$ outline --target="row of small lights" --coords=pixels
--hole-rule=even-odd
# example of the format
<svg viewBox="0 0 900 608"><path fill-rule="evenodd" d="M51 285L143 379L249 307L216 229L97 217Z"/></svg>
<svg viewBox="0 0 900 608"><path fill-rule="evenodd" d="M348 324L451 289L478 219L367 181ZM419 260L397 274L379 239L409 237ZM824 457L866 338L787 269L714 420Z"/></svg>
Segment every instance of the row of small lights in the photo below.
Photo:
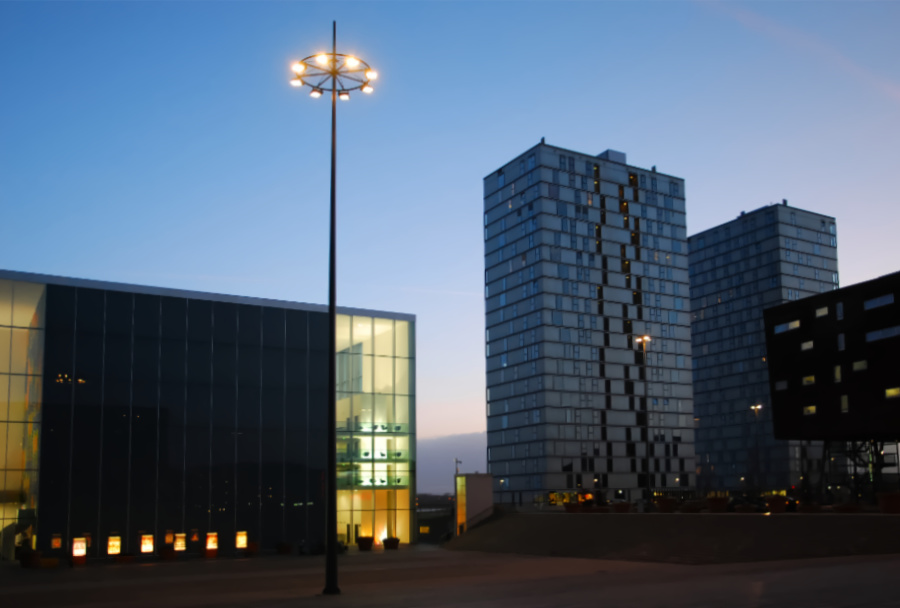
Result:
<svg viewBox="0 0 900 608"><path fill-rule="evenodd" d="M302 75L305 71L307 66L302 62L298 61L291 65L291 69L296 75L289 83L295 87L300 87L305 84L302 79ZM369 81L375 81L378 77L378 73L374 70L369 69L365 74L367 81L362 88L363 93L371 94L374 90ZM359 66L360 62L357 58L350 56L344 60L345 65L351 69ZM328 55L323 53L316 56L315 59L320 66L327 66L330 60ZM318 98L322 96L323 91L317 87L313 87L310 96L314 98ZM349 91L339 91L338 98L344 101L349 100Z"/></svg>

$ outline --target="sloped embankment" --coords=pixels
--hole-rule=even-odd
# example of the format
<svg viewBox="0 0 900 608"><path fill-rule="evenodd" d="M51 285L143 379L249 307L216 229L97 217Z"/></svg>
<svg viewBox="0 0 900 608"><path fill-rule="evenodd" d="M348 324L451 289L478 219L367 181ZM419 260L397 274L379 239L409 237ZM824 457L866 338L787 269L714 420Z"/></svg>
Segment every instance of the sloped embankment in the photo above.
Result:
<svg viewBox="0 0 900 608"><path fill-rule="evenodd" d="M900 516L876 514L781 514L768 516L760 514L585 514L559 513L507 513L493 518L444 545L447 549L569 557L696 564L742 562L856 555L900 553Z"/></svg>

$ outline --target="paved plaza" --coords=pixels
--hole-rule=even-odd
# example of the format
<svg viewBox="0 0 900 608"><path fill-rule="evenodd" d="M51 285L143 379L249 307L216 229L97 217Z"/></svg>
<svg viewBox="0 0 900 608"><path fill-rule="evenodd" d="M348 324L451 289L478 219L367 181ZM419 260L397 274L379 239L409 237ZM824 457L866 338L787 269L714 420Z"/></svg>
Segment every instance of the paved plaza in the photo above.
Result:
<svg viewBox="0 0 900 608"><path fill-rule="evenodd" d="M900 555L847 557L700 566L456 551L448 551L428 545L393 552L351 553L339 557L341 596L322 597L324 558L318 557L272 556L247 559L195 560L124 565L94 564L85 567L44 570L25 570L13 567L0 568L0 606L37 608L78 606L167 607L353 607L504 606L529 607L701 607L758 608L774 606L793 608L835 608L900 606L895 574L900 570Z"/></svg>

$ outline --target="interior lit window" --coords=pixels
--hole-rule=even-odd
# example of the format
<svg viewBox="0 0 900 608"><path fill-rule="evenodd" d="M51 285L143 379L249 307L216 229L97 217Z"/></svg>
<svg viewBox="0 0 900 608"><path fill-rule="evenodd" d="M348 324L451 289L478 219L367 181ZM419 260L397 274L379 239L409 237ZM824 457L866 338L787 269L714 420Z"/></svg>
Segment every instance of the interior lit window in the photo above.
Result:
<svg viewBox="0 0 900 608"><path fill-rule="evenodd" d="M836 365L834 368L834 382L839 384L842 380L842 370L840 365Z"/></svg>
<svg viewBox="0 0 900 608"><path fill-rule="evenodd" d="M859 361L854 361L852 367L853 371L862 371L867 369L867 362L866 360L863 360Z"/></svg>
<svg viewBox="0 0 900 608"><path fill-rule="evenodd" d="M206 549L217 549L218 547L217 532L208 532L206 539Z"/></svg>
<svg viewBox="0 0 900 608"><path fill-rule="evenodd" d="M154 536L151 534L145 534L141 536L141 553L152 553L154 550Z"/></svg>
<svg viewBox="0 0 900 608"><path fill-rule="evenodd" d="M107 551L108 555L119 555L121 552L121 536L109 536L107 546Z"/></svg>
<svg viewBox="0 0 900 608"><path fill-rule="evenodd" d="M848 413L849 409L849 406L848 395L841 395L841 413Z"/></svg>
<svg viewBox="0 0 900 608"><path fill-rule="evenodd" d="M816 317L820 317L827 316L828 312L828 307L826 306L827 307L822 307L815 310Z"/></svg>
<svg viewBox="0 0 900 608"><path fill-rule="evenodd" d="M167 530L165 534L165 544L170 545L168 544L173 544L174 540L174 532L171 530Z"/></svg>
<svg viewBox="0 0 900 608"><path fill-rule="evenodd" d="M815 376L813 375L809 375L811 376L806 376L802 378L802 385L806 386L815 384Z"/></svg>
<svg viewBox="0 0 900 608"><path fill-rule="evenodd" d="M186 551L186 534L182 533L176 533L174 540L174 551Z"/></svg>
<svg viewBox="0 0 900 608"><path fill-rule="evenodd" d="M236 531L235 547L238 549L247 549L247 531Z"/></svg>
<svg viewBox="0 0 900 608"><path fill-rule="evenodd" d="M73 557L81 557L86 555L87 543L87 539L84 537L73 538L72 553Z"/></svg>
<svg viewBox="0 0 900 608"><path fill-rule="evenodd" d="M62 549L62 539L60 534L54 534L51 538L51 549Z"/></svg>
<svg viewBox="0 0 900 608"><path fill-rule="evenodd" d="M885 398L895 398L900 397L900 387L896 387L892 388L885 389Z"/></svg>
<svg viewBox="0 0 900 608"><path fill-rule="evenodd" d="M808 405L810 406L805 406L803 409L803 414L804 416L808 416L815 415L816 413L816 406L814 405Z"/></svg>
<svg viewBox="0 0 900 608"><path fill-rule="evenodd" d="M800 320L794 320L789 322L780 324L775 326L774 331L775 334L783 333L800 327Z"/></svg>
<svg viewBox="0 0 900 608"><path fill-rule="evenodd" d="M801 351L804 351L813 349L813 346L814 342L812 341L806 341L801 343Z"/></svg>

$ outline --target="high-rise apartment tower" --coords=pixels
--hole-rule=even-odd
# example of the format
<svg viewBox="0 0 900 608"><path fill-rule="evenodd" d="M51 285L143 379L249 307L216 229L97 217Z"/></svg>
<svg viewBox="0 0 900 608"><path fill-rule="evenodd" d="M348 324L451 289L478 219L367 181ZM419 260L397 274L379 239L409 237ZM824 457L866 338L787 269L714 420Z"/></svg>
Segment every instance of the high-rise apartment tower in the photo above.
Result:
<svg viewBox="0 0 900 608"><path fill-rule="evenodd" d="M610 150L595 156L547 145L543 141L484 178L488 463L499 502L561 501L586 493L636 500L655 492L680 491L695 485L689 305L684 180L626 164L625 154Z"/></svg>
<svg viewBox="0 0 900 608"><path fill-rule="evenodd" d="M834 218L792 207L785 202L742 214L734 220L690 237L691 305L698 478L698 489L710 491L787 490L819 477L821 470L821 443L775 440L773 436L763 314L764 308L838 288L836 227Z"/></svg>

